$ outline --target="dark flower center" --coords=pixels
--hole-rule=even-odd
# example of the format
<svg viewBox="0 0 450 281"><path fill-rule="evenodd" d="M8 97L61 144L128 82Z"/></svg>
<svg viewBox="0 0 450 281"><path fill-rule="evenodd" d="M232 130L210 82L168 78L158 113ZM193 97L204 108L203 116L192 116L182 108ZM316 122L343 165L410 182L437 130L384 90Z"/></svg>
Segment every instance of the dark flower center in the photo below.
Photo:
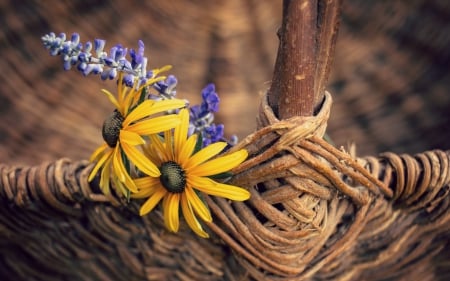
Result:
<svg viewBox="0 0 450 281"><path fill-rule="evenodd" d="M122 127L122 124L124 120L124 118L117 109L115 110L114 110L112 114L104 121L102 129L102 135L104 140L108 145L109 147L114 148L117 144L119 138L119 134Z"/></svg>
<svg viewBox="0 0 450 281"><path fill-rule="evenodd" d="M186 184L186 177L185 172L180 165L173 161L169 161L162 164L160 168L161 175L160 180L161 184L170 192L175 193L180 193L184 191Z"/></svg>

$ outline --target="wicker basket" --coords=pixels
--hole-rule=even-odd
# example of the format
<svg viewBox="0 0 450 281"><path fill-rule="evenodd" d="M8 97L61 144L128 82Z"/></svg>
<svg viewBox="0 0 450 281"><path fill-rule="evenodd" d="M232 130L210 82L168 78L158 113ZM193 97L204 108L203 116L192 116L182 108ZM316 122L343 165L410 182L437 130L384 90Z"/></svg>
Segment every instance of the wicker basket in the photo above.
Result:
<svg viewBox="0 0 450 281"><path fill-rule="evenodd" d="M21 41L10 34L20 34L24 31L6 13L5 18L13 32L4 34L4 38L13 38L11 52L2 63L4 70L1 111L4 121L0 128L1 133L3 162L0 166L0 229L1 247L0 276L7 280L309 280L443 280L449 279L448 261L449 213L450 151L433 150L413 155L407 154L383 153L373 157L357 157L353 146L339 149L322 140L329 120L342 121L342 101L353 101L365 87L342 87L340 74L335 74L330 88L339 93L334 104L329 93L316 116L278 120L267 105L265 96L261 97L256 131L245 137L235 149L244 147L250 151L250 158L234 171L233 183L248 188L252 194L251 199L240 204L210 197L206 198L214 217L214 222L206 225L211 239L198 238L183 224L178 234L168 233L164 228L160 212L153 212L144 218L138 215L138 205L112 196L104 196L95 182L88 184L87 177L92 167L85 161L70 160L86 158L94 145L99 124L91 124L83 110L94 104L102 104L97 93L92 94L87 90L99 87L95 80L87 82L80 94L70 81L79 74L53 78L59 70L38 55L44 53L20 54L13 47ZM389 141L362 148L368 151L395 143L401 148L402 137L394 125L389 126L390 111L380 119L397 135ZM370 5L344 5L344 15L348 21L357 19ZM102 24L101 15L113 15L116 10L130 11L139 7L128 8L117 2L109 6L99 5L100 17L95 20ZM438 144L444 149L447 132L436 132L428 144L411 146L414 151ZM19 68L18 74L9 65L19 65L28 55L35 58L36 72ZM39 6L30 4L19 13L25 18L30 14L27 30L42 18L31 12ZM364 135L363 122L358 119L356 132L358 141L371 139ZM257 7L262 15L271 15L273 6L269 1ZM109 108L101 106L90 116L100 122ZM227 62L236 60L221 44L223 53L216 53L216 62L223 56ZM352 46L356 43L346 31L344 20L344 46ZM67 15L69 6L55 6L53 12L59 15ZM433 117L431 113L423 120L444 122L449 115ZM231 85L229 73L221 73L220 85ZM226 32L216 30L217 42L226 42ZM391 87L380 91L387 102L392 96ZM430 97L441 97L442 88L432 88ZM345 50L340 55L338 43L338 67L346 59ZM363 103L370 114L373 96ZM258 82L245 80L238 91ZM239 4L229 4L228 12L239 10ZM438 110L445 113L449 103L443 102ZM430 7L445 12L438 3L433 2ZM257 26L265 21L253 14ZM353 137L352 132L344 127L345 135ZM167 13L175 12L164 5L160 4ZM41 34L47 31L45 25L40 24ZM419 11L424 4L417 2L415 8ZM54 162L55 156L70 155ZM350 68L343 68L343 73L353 73ZM332 125L331 132L337 132L338 125ZM415 136L428 132L417 130ZM385 47L393 54L397 49ZM80 121L88 124L80 129ZM414 84L413 92L421 88ZM386 41L376 41L378 46ZM264 46L257 49L264 53ZM382 11L378 5L374 11Z"/></svg>
<svg viewBox="0 0 450 281"><path fill-rule="evenodd" d="M259 120L261 128L238 144L235 149L246 147L252 156L237 168L232 182L250 189L252 196L247 202L230 204L225 200L206 197L207 201L218 222L207 225L216 236L210 241L195 237L186 227L178 234L167 233L161 223L161 214L157 211L141 219L134 203L129 204L116 198L102 195L96 183L88 185L87 176L91 167L84 162L72 162L66 159L31 167L16 167L0 166L0 196L3 202L1 209L1 234L4 239L2 275L9 276L17 275L24 279L63 280L142 280L213 280L217 279L238 280L249 277L259 280L345 279L358 277L362 279L432 276L434 268L429 265L430 260L446 246L442 240L449 231L448 216L450 181L450 153L437 150L411 156L386 153L379 157L357 158L346 152L335 148L322 139L331 107L331 96L327 94L321 110L315 117L297 117L280 121L276 119L263 98Z"/></svg>

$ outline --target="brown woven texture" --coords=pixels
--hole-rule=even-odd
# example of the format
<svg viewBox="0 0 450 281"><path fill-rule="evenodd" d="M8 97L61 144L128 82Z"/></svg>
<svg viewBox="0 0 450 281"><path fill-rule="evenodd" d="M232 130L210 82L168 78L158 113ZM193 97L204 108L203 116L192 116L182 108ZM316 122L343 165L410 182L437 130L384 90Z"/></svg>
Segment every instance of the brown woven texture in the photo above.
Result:
<svg viewBox="0 0 450 281"><path fill-rule="evenodd" d="M259 92L265 91L271 78L277 43L275 33L280 22L281 4L276 1L164 1L140 2L116 1L16 2L1 0L0 5L2 28L0 35L0 117L0 198L1 278L7 280L399 280L448 280L449 159L450 115L449 76L450 46L449 23L450 7L446 1L344 1L341 27L329 89L335 100L327 99L317 118L277 121L264 104L258 109ZM113 89L112 83L100 82L98 78L83 78L75 71L63 73L59 58L50 58L40 44L40 36L49 32L79 32L85 41L102 36L110 46L118 42L133 48L139 38L145 42L152 66L174 64L173 73L180 79L179 94L195 102L204 83L215 82L222 100L220 121L226 122L227 133L237 132L252 155L238 170L234 182L250 189L253 197L247 202L230 204L222 199L206 198L216 218L207 228L215 235L209 240L197 238L184 225L178 235L165 232L159 212L142 218L137 215L138 203L128 204L116 198L103 196L95 184L88 185L86 179L91 167L84 161L101 141L100 126L111 109L99 88ZM338 147L354 140L361 154L379 156L358 158L351 145L346 151ZM320 139L326 126L336 145L332 146ZM258 131L253 134L256 114Z"/></svg>
<svg viewBox="0 0 450 281"><path fill-rule="evenodd" d="M169 234L164 229L159 210L141 219L137 214L138 206L99 194L95 181L90 187L86 180L90 169L85 162L73 163L66 159L31 167L14 167L0 166L0 197L3 202L1 209L2 264L0 273L4 276L13 276L28 280L221 280L240 280L244 279L269 280L349 279L356 280L400 278L431 278L447 276L446 270L438 271L431 260L445 248L443 240L449 233L450 152L436 150L412 156L384 153L378 158L372 157L356 159L345 151L338 150L322 139L331 107L331 97L328 93L321 110L315 117L297 117L280 121L275 118L267 105L263 101L260 112L260 130L249 136L233 149L246 148L252 156L235 170L234 183L249 188L252 195L250 201L230 204L226 200L206 197L207 201L217 220L207 226L217 235L209 240L195 237L185 226L178 234Z"/></svg>

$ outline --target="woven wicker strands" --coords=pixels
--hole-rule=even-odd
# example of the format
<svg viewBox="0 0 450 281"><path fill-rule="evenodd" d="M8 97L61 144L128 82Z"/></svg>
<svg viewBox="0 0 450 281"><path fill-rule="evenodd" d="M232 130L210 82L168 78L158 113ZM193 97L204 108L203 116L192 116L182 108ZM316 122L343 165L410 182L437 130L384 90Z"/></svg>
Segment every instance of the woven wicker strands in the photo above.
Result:
<svg viewBox="0 0 450 281"><path fill-rule="evenodd" d="M336 149L322 139L332 102L327 92L321 110L313 117L296 117L281 121L276 120L263 99L259 117L260 129L233 148L247 147L252 156L236 169L233 183L248 187L253 195L247 202L230 204L227 200L205 197L216 219L207 226L214 235L210 240L196 237L183 225L178 235L165 232L159 210L143 218L137 215L138 205L134 202L128 203L115 197L102 195L95 183L89 186L86 179L92 167L85 162L75 162L65 159L32 167L16 167L0 166L0 235L3 252L0 270L1 275L26 280L316 280L379 280L388 278L410 280L411 277L432 280L435 276L435 267L446 267L432 262L435 257L442 254L449 231L449 210L450 154L439 150L427 152L413 156L384 153L377 157L356 158L345 151ZM445 276L445 269L438 274Z"/></svg>
<svg viewBox="0 0 450 281"><path fill-rule="evenodd" d="M321 138L331 103L330 95L326 95L326 99L317 117L298 117L282 121L276 120L268 107L263 103L259 120L262 128L242 142L255 156L243 164L234 179L235 184L254 186L251 199L243 203L234 203L230 206L225 200L211 199L209 203L221 222L211 228L220 236L238 253L237 258L251 276L258 280L375 280L403 277L410 280L408 276L433 278L433 269L428 262L446 245L437 238L448 232L448 194L450 181L449 164L450 154L439 150L427 152L413 156L385 153L380 156L356 159L349 154L330 145Z"/></svg>
<svg viewBox="0 0 450 281"><path fill-rule="evenodd" d="M0 275L15 280L213 280L222 276L224 254L221 248L207 240L195 237L188 229L176 235L165 232L161 216L150 216L142 218L137 215L138 206L134 204L127 204L112 197L104 197L99 189L88 185L87 177L91 169L86 162L72 162L67 159L32 167L14 167L0 166L0 195L1 199L0 216L0 235L2 246L2 259L0 267Z"/></svg>

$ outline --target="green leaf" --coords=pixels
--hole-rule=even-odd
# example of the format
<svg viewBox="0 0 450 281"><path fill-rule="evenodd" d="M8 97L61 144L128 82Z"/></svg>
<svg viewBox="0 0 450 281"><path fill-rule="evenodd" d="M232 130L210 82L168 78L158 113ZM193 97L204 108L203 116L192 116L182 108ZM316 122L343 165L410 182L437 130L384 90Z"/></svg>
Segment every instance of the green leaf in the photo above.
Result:
<svg viewBox="0 0 450 281"><path fill-rule="evenodd" d="M130 203L131 193L129 189L126 189L126 193L125 196L127 203Z"/></svg>
<svg viewBox="0 0 450 281"><path fill-rule="evenodd" d="M203 148L203 138L201 133L199 133L197 134L198 138L197 136L197 141L192 154L193 155L199 151Z"/></svg>
<svg viewBox="0 0 450 281"><path fill-rule="evenodd" d="M140 97L137 104L141 104L142 102L146 100L147 95L149 91L148 90L148 86L145 87L144 86L141 92Z"/></svg>
<svg viewBox="0 0 450 281"><path fill-rule="evenodd" d="M130 174L131 170L130 162L128 158L122 149L120 150L121 154L122 160L124 164L125 169L127 170L128 174Z"/></svg>
<svg viewBox="0 0 450 281"><path fill-rule="evenodd" d="M233 173L229 172L224 172L222 173L210 176L207 177L214 180L223 180L229 178L233 176Z"/></svg>

